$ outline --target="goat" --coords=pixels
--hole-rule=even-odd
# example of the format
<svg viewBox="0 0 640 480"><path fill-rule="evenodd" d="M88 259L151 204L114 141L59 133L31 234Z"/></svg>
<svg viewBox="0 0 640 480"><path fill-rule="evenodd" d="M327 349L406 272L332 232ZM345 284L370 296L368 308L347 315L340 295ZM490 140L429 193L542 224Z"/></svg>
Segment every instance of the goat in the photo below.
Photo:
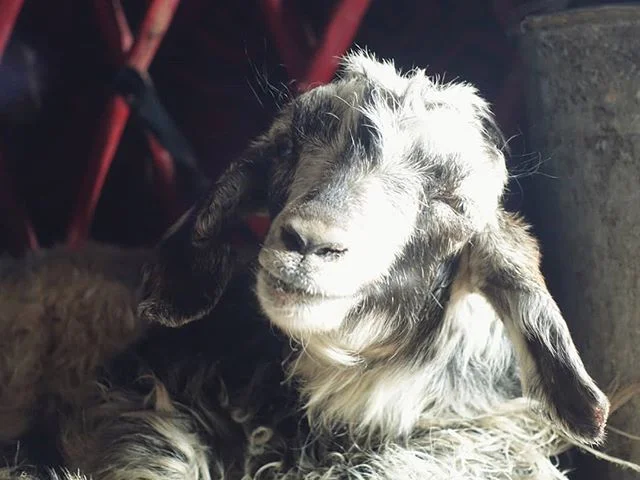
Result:
<svg viewBox="0 0 640 480"><path fill-rule="evenodd" d="M525 222L501 205L508 178L503 139L487 104L468 83L440 83L417 69L405 74L365 52L357 51L345 56L339 78L300 95L282 108L273 123L166 234L144 272L138 312L142 319L156 324L137 345L108 364L91 400L61 421L60 445L65 467L97 479L369 479L565 479L549 458L571 443L596 444L602 441L610 403L585 370L561 313L547 289L539 268L540 251ZM266 207L273 222L252 263L237 262L229 237L230 228L248 213Z"/></svg>

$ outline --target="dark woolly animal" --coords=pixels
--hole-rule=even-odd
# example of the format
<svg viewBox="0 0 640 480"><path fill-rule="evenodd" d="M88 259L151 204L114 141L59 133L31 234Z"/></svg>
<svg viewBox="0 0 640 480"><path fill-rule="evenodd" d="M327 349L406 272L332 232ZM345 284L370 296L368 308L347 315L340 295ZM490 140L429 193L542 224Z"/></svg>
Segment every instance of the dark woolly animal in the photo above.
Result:
<svg viewBox="0 0 640 480"><path fill-rule="evenodd" d="M156 323L136 345L106 364L95 387L88 391L81 406L59 414L58 444L63 466L96 479L293 479L297 480L498 479L564 479L549 458L572 444L598 443L603 437L610 403L587 374L559 310L548 291L539 269L539 251L524 222L503 209L501 200L507 180L503 141L487 105L469 84L441 84L418 70L402 75L391 65L358 51L345 58L340 79L302 95L283 107L273 124L166 235L145 271L138 313L142 320ZM267 237L249 264L238 261L228 234L243 215L266 206L273 220Z"/></svg>

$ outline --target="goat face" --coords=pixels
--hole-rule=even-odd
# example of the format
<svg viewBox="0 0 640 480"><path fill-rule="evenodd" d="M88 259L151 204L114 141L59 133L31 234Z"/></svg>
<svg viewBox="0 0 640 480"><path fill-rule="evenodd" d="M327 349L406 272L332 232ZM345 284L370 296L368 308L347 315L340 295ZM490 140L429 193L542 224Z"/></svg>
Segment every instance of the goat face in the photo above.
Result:
<svg viewBox="0 0 640 480"><path fill-rule="evenodd" d="M290 334L299 335L337 329L374 283L386 282L394 263L410 243L423 242L436 263L454 253L496 216L499 200L506 178L505 164L493 142L488 141L486 127L490 124L486 105L469 85L438 86L420 72L409 78L399 77L392 66L378 63L364 56L350 58L340 80L302 95L285 108L265 140L281 147L270 168L270 206L273 222L259 257L260 268L257 285L258 298L270 319Z"/></svg>
<svg viewBox="0 0 640 480"><path fill-rule="evenodd" d="M539 269L539 249L523 223L503 210L500 201L507 178L505 161L500 149L501 137L484 102L472 87L462 84L438 84L419 71L403 76L390 65L358 52L346 58L341 78L302 95L283 109L268 132L255 141L244 156L230 166L211 191L172 230L158 248L158 260L148 268L139 314L172 326L201 317L213 308L232 272L232 259L225 228L245 212L267 204L273 221L259 258L256 292L262 308L272 322L293 337L307 339L315 335L346 334L370 342L376 334L389 336L408 329L410 322L390 324L388 317L358 326L363 306L374 291L392 297L392 283L398 292L414 291L413 298L432 294L427 284L437 276L438 267L452 258L459 259L454 288L458 300L466 294L483 295L501 319L516 352L525 393L541 401L550 415L574 439L591 442L602 440L609 402L586 372L558 308L548 292ZM455 315L455 307L447 306L447 316Z"/></svg>

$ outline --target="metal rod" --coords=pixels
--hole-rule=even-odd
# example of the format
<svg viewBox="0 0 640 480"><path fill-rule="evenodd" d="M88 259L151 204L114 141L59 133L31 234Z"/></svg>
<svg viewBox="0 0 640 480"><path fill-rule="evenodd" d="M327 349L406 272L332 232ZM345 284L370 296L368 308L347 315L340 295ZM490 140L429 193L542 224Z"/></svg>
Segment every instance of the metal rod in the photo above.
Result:
<svg viewBox="0 0 640 480"><path fill-rule="evenodd" d="M67 244L73 248L79 247L87 240L95 209L130 113L129 107L121 97L115 95L110 101L100 129L95 153L90 159L88 169L77 200L67 235ZM142 23L136 39L127 53L125 64L140 71L146 71L151 63L177 10L180 0L152 0ZM120 42L112 40L117 37L112 33L110 45L126 46L128 26L122 20L117 14L112 17L116 27L110 27L112 32L116 30L120 32ZM159 160L156 164L164 168L164 160ZM114 4L114 10L118 12L118 5ZM99 3L105 0L95 0Z"/></svg>

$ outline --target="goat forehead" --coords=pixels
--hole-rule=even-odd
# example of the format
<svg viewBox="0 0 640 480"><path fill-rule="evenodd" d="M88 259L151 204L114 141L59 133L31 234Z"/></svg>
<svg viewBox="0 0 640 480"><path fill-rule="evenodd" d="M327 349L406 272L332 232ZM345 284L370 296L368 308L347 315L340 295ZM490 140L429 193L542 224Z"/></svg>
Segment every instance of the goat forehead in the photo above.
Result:
<svg viewBox="0 0 640 480"><path fill-rule="evenodd" d="M482 102L471 89L460 85L449 86L436 85L426 78L407 82L407 88L400 92L388 90L373 80L361 78L337 82L312 90L295 101L291 118L293 130L300 146L300 188L307 190L321 179L332 183L346 179L350 181L373 173L384 176L386 185L393 188L398 183L408 182L409 187L419 183L454 191L463 179L478 170L493 169L496 165L485 165L484 150L487 146L482 123Z"/></svg>
<svg viewBox="0 0 640 480"><path fill-rule="evenodd" d="M335 155L342 155L348 160L353 160L352 157L372 163L378 159L376 147L376 133L363 108L368 102L371 92L371 85L361 82L350 82L347 84L335 83L315 89L299 98L294 104L292 118L294 133L303 145L331 152Z"/></svg>
<svg viewBox="0 0 640 480"><path fill-rule="evenodd" d="M369 83L352 81L347 83L336 83L318 88L300 97L293 105L291 118L293 135L297 141L301 163L308 176L315 172L346 178L345 172L349 170L351 178L356 171L363 175L381 165L386 160L382 153L382 137L386 132L380 130L371 118L370 111L375 102L372 96L373 88Z"/></svg>

